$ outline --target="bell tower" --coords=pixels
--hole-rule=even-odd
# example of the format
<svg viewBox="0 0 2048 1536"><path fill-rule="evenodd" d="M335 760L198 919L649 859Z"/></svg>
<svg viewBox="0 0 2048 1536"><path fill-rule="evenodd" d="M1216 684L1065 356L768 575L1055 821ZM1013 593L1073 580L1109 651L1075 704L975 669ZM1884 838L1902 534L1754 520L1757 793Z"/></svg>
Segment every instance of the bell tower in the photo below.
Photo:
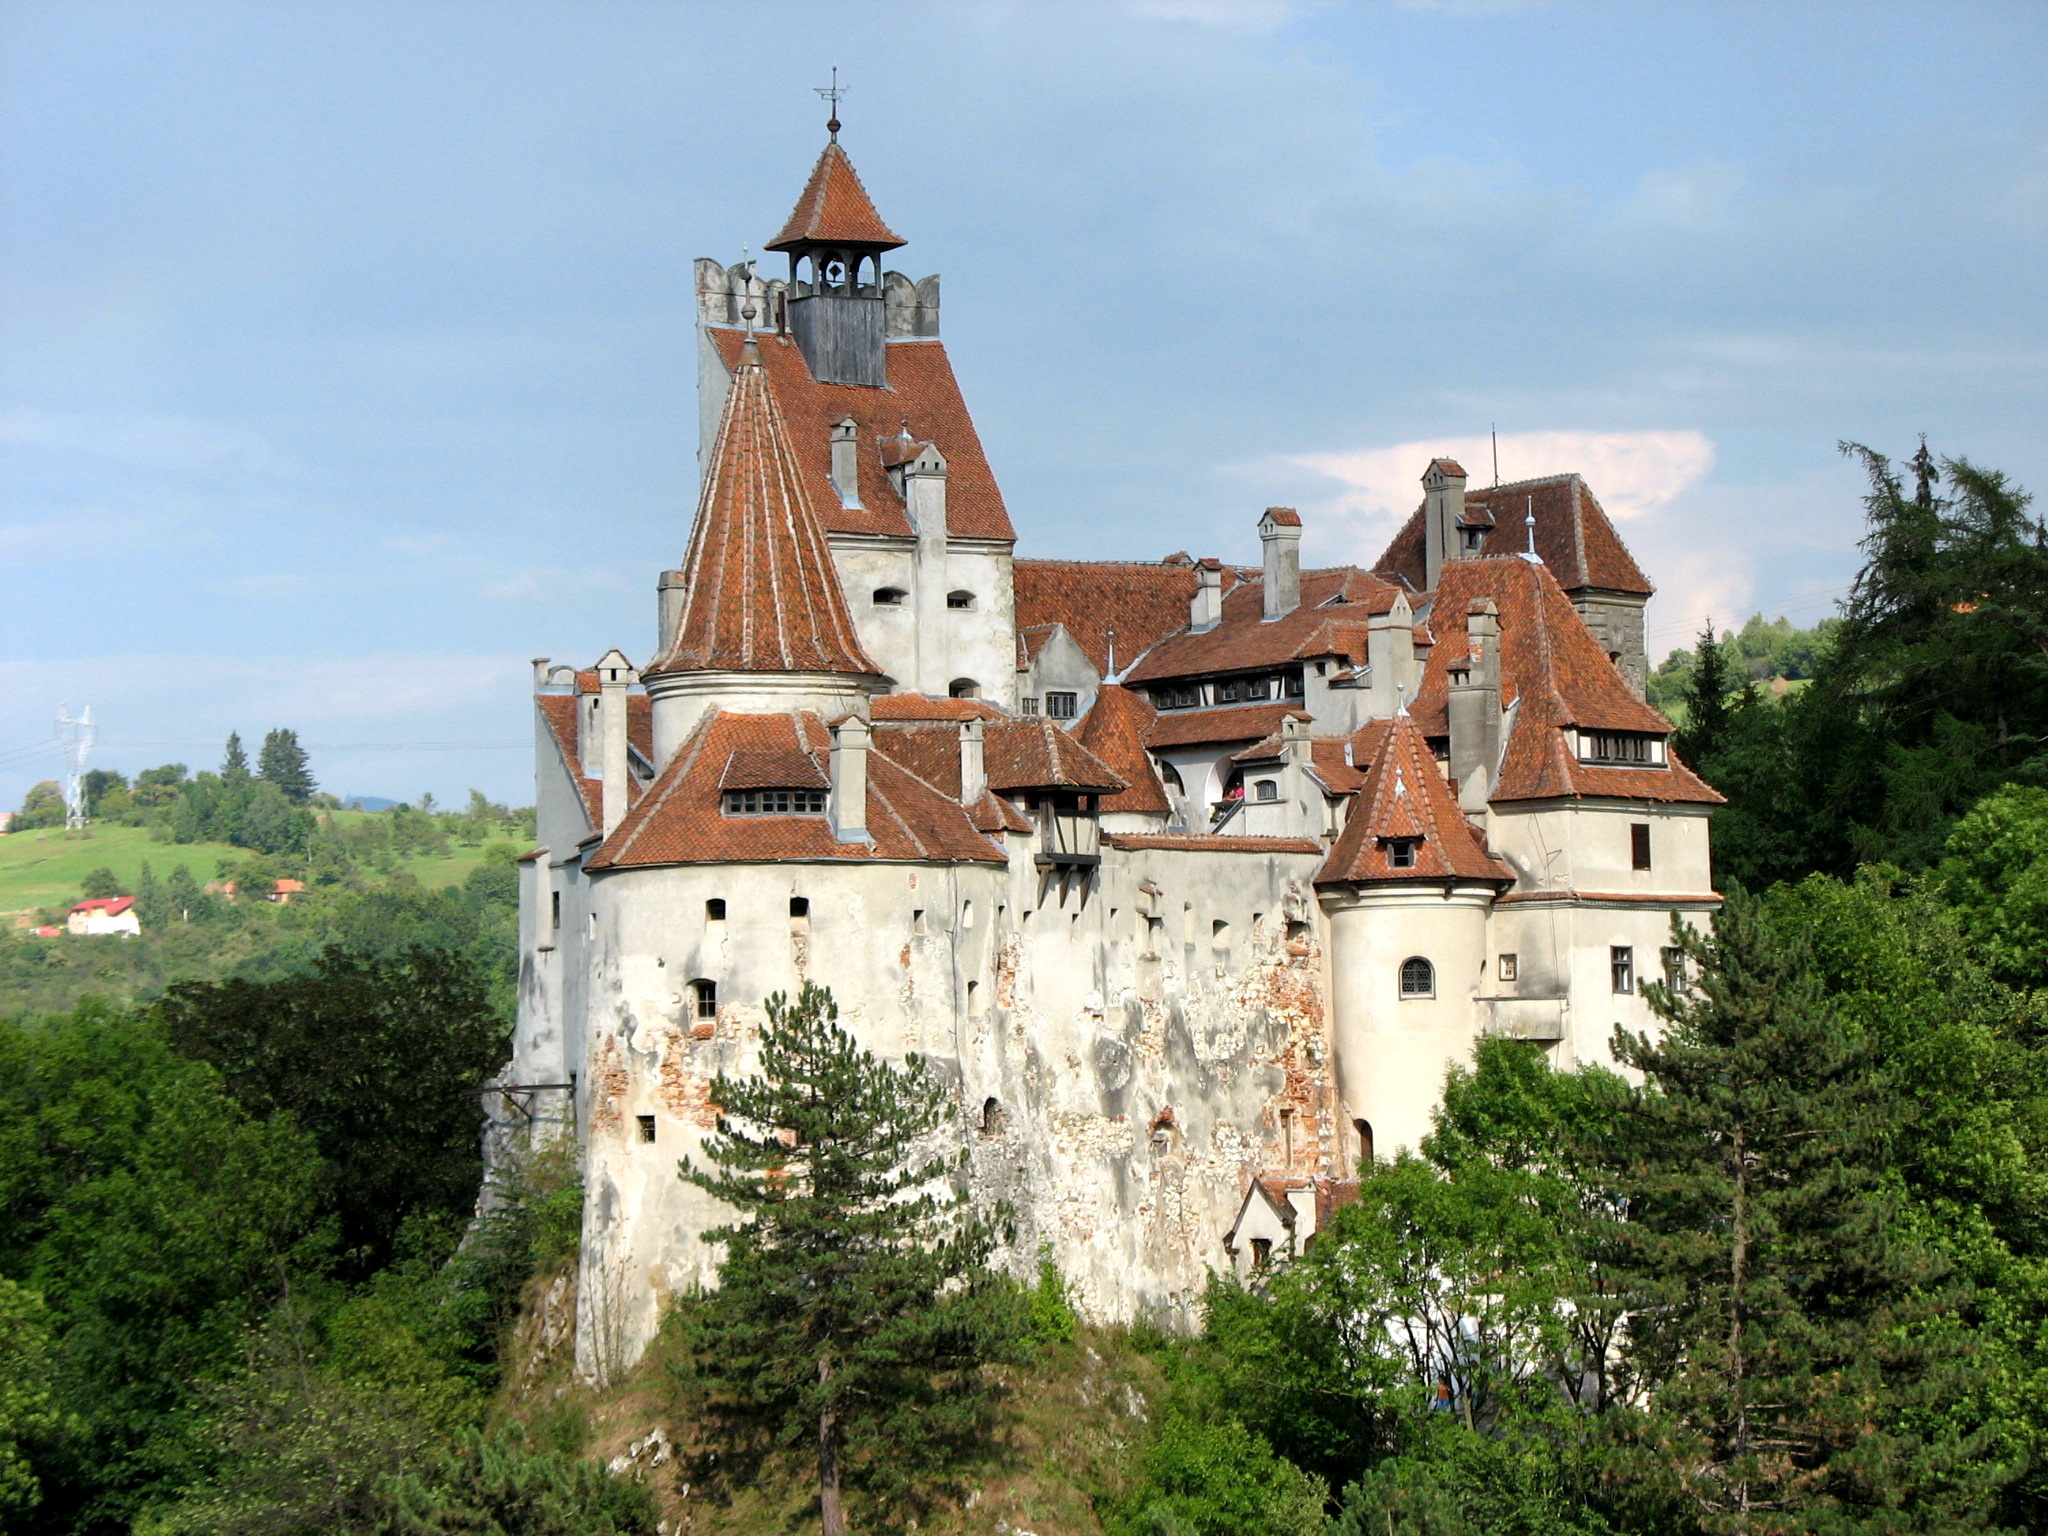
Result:
<svg viewBox="0 0 2048 1536"><path fill-rule="evenodd" d="M906 243L881 220L836 135L840 125L835 115L828 125L831 137L786 225L765 249L787 253L791 265L787 296L788 325L815 379L821 383L874 386L886 385L886 326L882 255Z"/></svg>

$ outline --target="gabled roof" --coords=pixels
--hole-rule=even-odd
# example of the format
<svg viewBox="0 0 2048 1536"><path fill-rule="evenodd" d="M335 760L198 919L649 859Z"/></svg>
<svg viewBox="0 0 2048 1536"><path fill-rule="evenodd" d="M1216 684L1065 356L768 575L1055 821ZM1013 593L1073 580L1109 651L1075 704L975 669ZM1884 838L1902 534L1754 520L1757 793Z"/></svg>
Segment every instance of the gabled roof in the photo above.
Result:
<svg viewBox="0 0 2048 1536"><path fill-rule="evenodd" d="M745 348L731 382L683 568L682 610L676 633L650 672L721 671L876 675L881 671L861 646L803 471L757 350Z"/></svg>
<svg viewBox="0 0 2048 1536"><path fill-rule="evenodd" d="M133 907L135 899L131 895L113 898L93 898L82 900L69 909L72 913L85 912L100 912L110 917L120 915Z"/></svg>
<svg viewBox="0 0 2048 1536"><path fill-rule="evenodd" d="M1468 612L1473 602L1491 599L1498 613L1502 705L1515 705L1493 801L1593 796L1673 802L1720 803L1722 798L1671 753L1665 767L1607 768L1582 765L1562 728L1567 726L1665 736L1673 729L1664 716L1638 699L1598 645L1547 566L1516 558L1492 558L1447 563L1430 609L1430 623L1437 641L1428 658L1413 710L1416 725L1428 736L1448 735L1448 673L1469 665Z"/></svg>
<svg viewBox="0 0 2048 1536"><path fill-rule="evenodd" d="M872 843L839 843L823 814L732 816L723 814L720 783L735 755L770 754L788 763L807 759L815 776L827 774L831 737L821 717L812 712L756 715L719 712L706 716L611 836L585 860L585 868L600 869L672 864L839 860L896 860L1003 863L1006 855L977 830L968 810L882 751L869 752L867 822Z"/></svg>
<svg viewBox="0 0 2048 1536"><path fill-rule="evenodd" d="M1514 871L1491 854L1463 816L1428 743L1412 719L1402 714L1379 724L1377 748L1357 798L1318 878L1319 883L1468 880L1512 884ZM1397 840L1413 844L1414 866L1397 868L1389 862L1390 842Z"/></svg>
<svg viewBox="0 0 2048 1536"><path fill-rule="evenodd" d="M1390 610L1399 589L1355 566L1304 571L1301 576L1301 602L1294 610L1269 621L1263 617L1263 573L1245 571L1223 597L1221 622L1203 633L1186 632L1185 616L1178 632L1153 646L1124 677L1133 683L1276 666L1314 656L1343 656L1361 664L1366 660L1366 620Z"/></svg>
<svg viewBox="0 0 2048 1536"><path fill-rule="evenodd" d="M1164 638L1186 628L1198 579L1192 561L1143 562L1018 559L1013 564L1013 583L1019 632L1062 624L1101 675L1109 675L1110 630L1115 632L1114 650L1118 669L1125 669Z"/></svg>
<svg viewBox="0 0 2048 1536"><path fill-rule="evenodd" d="M892 340L886 346L887 386L825 384L815 380L792 336L767 332L755 338L771 389L786 421L811 499L828 532L911 538L913 534L901 497L882 462L881 443L898 437L906 422L915 439L934 443L947 461L947 522L951 536L1014 541L1015 532L942 342L934 338ZM850 417L856 424L859 507L845 508L831 478L831 437L836 424ZM737 367L746 337L738 330L715 328L705 331L729 372Z"/></svg>
<svg viewBox="0 0 2048 1536"><path fill-rule="evenodd" d="M545 693L536 697L536 705L556 742L583 805L590 827L596 828L602 825L602 780L582 774L578 751L577 696ZM651 763L653 755L651 700L644 694L627 695L629 746ZM641 793L638 783L629 783L629 802Z"/></svg>
<svg viewBox="0 0 2048 1536"><path fill-rule="evenodd" d="M813 244L869 247L880 252L906 244L881 219L843 148L835 141L827 144L783 229L764 247L771 251L785 251Z"/></svg>
<svg viewBox="0 0 2048 1536"><path fill-rule="evenodd" d="M932 697L919 694L893 694L874 697L870 702L871 719L876 722L889 721L954 721L1004 718L1004 712L994 704L982 699Z"/></svg>
<svg viewBox="0 0 2048 1536"><path fill-rule="evenodd" d="M1111 792L1127 789L1127 782L1071 735L1045 718L1029 717L991 721L986 728L985 759L989 788L1001 792L1029 789L1059 789Z"/></svg>
<svg viewBox="0 0 2048 1536"><path fill-rule="evenodd" d="M873 734L874 750L886 754L903 769L957 802L961 795L959 722L926 720L893 722L877 721ZM965 809L974 828L984 833L1008 832L1029 833L1034 827L1008 800L990 790Z"/></svg>
<svg viewBox="0 0 2048 1536"><path fill-rule="evenodd" d="M1466 491L1467 525L1493 525L1481 548L1488 557L1518 554L1527 549L1525 518L1533 500L1536 553L1568 592L1591 588L1648 596L1655 590L1627 550L1609 518L1578 474L1568 474ZM1423 589L1425 574L1423 510L1419 507L1381 555L1374 571L1418 591Z"/></svg>
<svg viewBox="0 0 2048 1536"><path fill-rule="evenodd" d="M1074 729L1072 736L1125 781L1127 788L1103 797L1101 810L1166 816L1172 812L1165 791L1145 749L1145 739L1157 713L1145 696L1111 683L1101 686L1089 712Z"/></svg>

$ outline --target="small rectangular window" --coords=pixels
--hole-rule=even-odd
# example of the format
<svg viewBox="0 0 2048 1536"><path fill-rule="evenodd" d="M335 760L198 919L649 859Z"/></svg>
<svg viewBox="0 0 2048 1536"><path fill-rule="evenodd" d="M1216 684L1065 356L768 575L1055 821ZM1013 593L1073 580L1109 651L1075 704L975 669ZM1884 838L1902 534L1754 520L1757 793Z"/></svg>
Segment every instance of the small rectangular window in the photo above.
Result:
<svg viewBox="0 0 2048 1536"><path fill-rule="evenodd" d="M1202 693L1200 684L1169 684L1154 689L1152 695L1155 707L1162 710L1200 707L1202 700Z"/></svg>
<svg viewBox="0 0 2048 1536"><path fill-rule="evenodd" d="M794 896L789 899L788 909L790 918L808 918L810 914L810 904L807 897Z"/></svg>
<svg viewBox="0 0 2048 1536"><path fill-rule="evenodd" d="M718 1009L717 988L715 983L709 980L698 980L691 985L694 995L696 1016L701 1019L716 1019Z"/></svg>
<svg viewBox="0 0 2048 1536"><path fill-rule="evenodd" d="M1254 1238L1249 1241L1252 1252L1252 1267L1255 1272L1263 1272L1269 1269L1271 1264L1272 1241L1265 1238Z"/></svg>
<svg viewBox="0 0 2048 1536"><path fill-rule="evenodd" d="M1685 993L1688 989L1685 951L1679 946L1666 946L1661 952L1664 983L1667 989L1674 993Z"/></svg>
<svg viewBox="0 0 2048 1536"><path fill-rule="evenodd" d="M1416 867L1418 843L1418 839L1399 838L1388 841L1387 846L1389 868L1403 869Z"/></svg>
<svg viewBox="0 0 2048 1536"><path fill-rule="evenodd" d="M1272 678L1254 678L1246 681L1244 685L1244 696L1247 701L1260 701L1270 699L1273 693Z"/></svg>
<svg viewBox="0 0 2048 1536"><path fill-rule="evenodd" d="M1633 994L1635 990L1635 973L1632 946L1612 946L1610 950L1612 989L1615 994Z"/></svg>
<svg viewBox="0 0 2048 1536"><path fill-rule="evenodd" d="M925 909L915 909L912 914L912 931L915 936L924 936L928 933Z"/></svg>
<svg viewBox="0 0 2048 1536"><path fill-rule="evenodd" d="M1503 982L1515 982L1518 978L1518 955L1514 953L1503 953L1498 956L1497 967L1497 978Z"/></svg>
<svg viewBox="0 0 2048 1536"><path fill-rule="evenodd" d="M636 1117L637 1121L640 1141L644 1143L652 1143L656 1141L657 1133L656 1116L649 1114L643 1114Z"/></svg>
<svg viewBox="0 0 2048 1536"><path fill-rule="evenodd" d="M1277 782L1270 779L1255 780L1254 789L1254 798L1258 801L1275 801L1278 797Z"/></svg>
<svg viewBox="0 0 2048 1536"><path fill-rule="evenodd" d="M1651 829L1649 825L1637 823L1630 826L1632 862L1633 869L1641 871L1652 869L1651 844Z"/></svg>
<svg viewBox="0 0 2048 1536"><path fill-rule="evenodd" d="M1048 691L1044 697L1044 711L1047 718L1067 720L1075 718L1077 712L1078 694L1068 691Z"/></svg>
<svg viewBox="0 0 2048 1536"><path fill-rule="evenodd" d="M706 903L706 920L710 922L723 922L726 918L726 901L722 899L709 899Z"/></svg>
<svg viewBox="0 0 2048 1536"><path fill-rule="evenodd" d="M1245 697L1245 683L1243 679L1225 679L1215 684L1217 703L1224 704L1242 702Z"/></svg>
<svg viewBox="0 0 2048 1536"><path fill-rule="evenodd" d="M1038 716L1041 712L1040 699L1034 696L1027 696L1021 699L1021 713L1026 716Z"/></svg>
<svg viewBox="0 0 2048 1536"><path fill-rule="evenodd" d="M826 809L826 794L824 790L802 789L749 789L726 791L723 798L723 810L726 815L822 814Z"/></svg>
<svg viewBox="0 0 2048 1536"><path fill-rule="evenodd" d="M1281 681L1281 691L1283 696L1289 698L1300 698L1304 696L1304 679L1300 672L1291 672L1284 675ZM1324 664L1318 663L1319 676Z"/></svg>

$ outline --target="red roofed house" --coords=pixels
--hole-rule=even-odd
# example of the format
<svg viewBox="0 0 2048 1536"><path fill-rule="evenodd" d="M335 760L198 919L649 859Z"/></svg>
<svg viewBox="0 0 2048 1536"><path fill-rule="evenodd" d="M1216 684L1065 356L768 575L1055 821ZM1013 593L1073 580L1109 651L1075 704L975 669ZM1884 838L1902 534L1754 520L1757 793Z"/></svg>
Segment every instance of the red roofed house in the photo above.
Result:
<svg viewBox="0 0 2048 1536"><path fill-rule="evenodd" d="M523 871L519 1018L497 1154L516 1155L519 1134L574 1133L587 1181L577 1358L596 1377L626 1366L656 1329L665 1295L715 1278L717 1208L673 1172L715 1122L710 1083L754 1065L765 997L819 980L872 1050L926 1055L955 1087L976 1192L1015 1208L1020 1267L1047 1244L1093 1316L1191 1315L1211 1268L1297 1251L1360 1159L1418 1143L1445 1076L1488 1033L1530 1040L1559 1066L1605 1059L1614 1027L1655 1028L1639 985L1660 972L1672 914L1697 922L1712 910L1706 820L1719 797L1669 751L1670 724L1640 698L1644 577L1576 475L1474 493L1450 459L1424 467L1422 506L1374 567L1302 568L1298 513L1267 508L1255 566L1175 553L1157 562L1017 560L1013 524L939 336L939 285L882 268L899 245L835 139L770 249L788 256L787 276L698 261L701 486L681 565L659 575L650 658L638 668L616 649L588 668L535 663L539 844Z"/></svg>
<svg viewBox="0 0 2048 1536"><path fill-rule="evenodd" d="M138 917L134 910L134 897L98 898L83 900L72 907L67 914L66 930L73 935L106 935L139 936L141 931Z"/></svg>

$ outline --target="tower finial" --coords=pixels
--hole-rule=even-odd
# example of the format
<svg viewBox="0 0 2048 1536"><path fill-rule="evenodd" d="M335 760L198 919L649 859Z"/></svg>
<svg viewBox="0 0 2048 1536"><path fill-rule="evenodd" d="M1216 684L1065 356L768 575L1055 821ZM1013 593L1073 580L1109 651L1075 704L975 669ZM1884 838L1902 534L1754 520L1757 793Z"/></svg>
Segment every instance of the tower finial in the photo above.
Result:
<svg viewBox="0 0 2048 1536"><path fill-rule="evenodd" d="M826 88L814 88L817 94L828 101L830 113L827 124L830 141L836 145L838 133L842 125L837 114L837 103L847 92L837 84L837 66L835 62L831 67L831 85Z"/></svg>

